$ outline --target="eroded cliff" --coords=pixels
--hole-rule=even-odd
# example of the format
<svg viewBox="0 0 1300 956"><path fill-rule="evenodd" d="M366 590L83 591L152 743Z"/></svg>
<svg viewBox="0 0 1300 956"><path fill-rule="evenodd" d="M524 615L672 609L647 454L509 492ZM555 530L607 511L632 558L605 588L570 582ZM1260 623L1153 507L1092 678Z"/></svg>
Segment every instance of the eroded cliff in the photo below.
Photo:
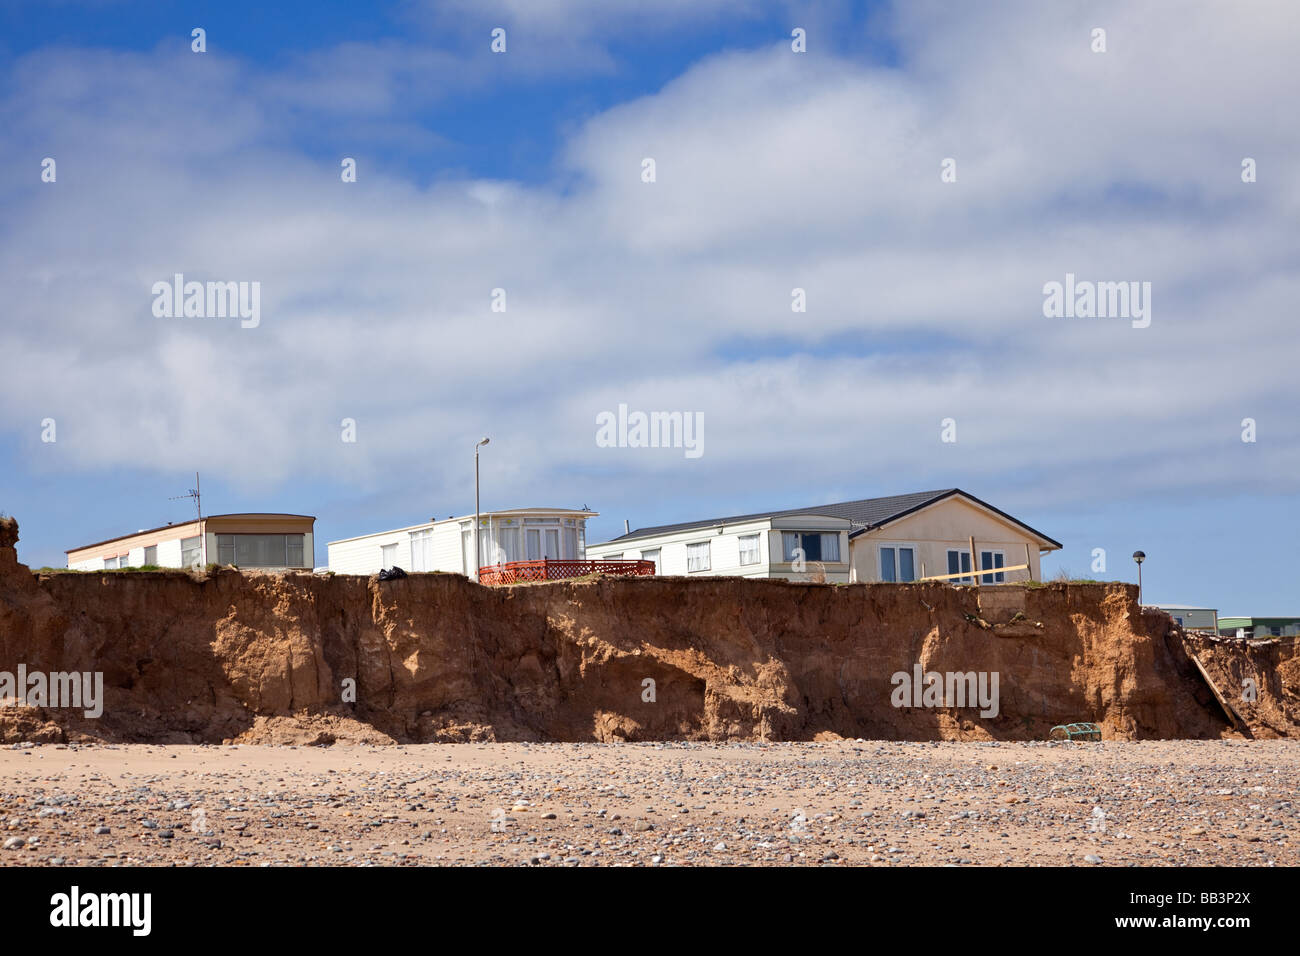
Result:
<svg viewBox="0 0 1300 956"><path fill-rule="evenodd" d="M1166 615L1139 610L1134 587L1117 584L969 589L936 584L839 586L717 578L610 579L485 589L457 575L427 574L394 581L303 573L173 572L32 573L16 560L17 525L0 521L0 670L99 671L104 675L103 716L87 719L80 710L7 706L0 710L0 738L176 742L268 742L355 741L745 739L804 740L823 735L907 739L1042 739L1054 724L1092 719L1112 738L1214 737L1236 733L1190 658L1184 636ZM998 715L981 717L978 708L894 707L892 675L922 671L998 674ZM1282 712L1295 705L1291 670L1255 660ZM1273 735L1296 726L1269 711L1258 727Z"/></svg>

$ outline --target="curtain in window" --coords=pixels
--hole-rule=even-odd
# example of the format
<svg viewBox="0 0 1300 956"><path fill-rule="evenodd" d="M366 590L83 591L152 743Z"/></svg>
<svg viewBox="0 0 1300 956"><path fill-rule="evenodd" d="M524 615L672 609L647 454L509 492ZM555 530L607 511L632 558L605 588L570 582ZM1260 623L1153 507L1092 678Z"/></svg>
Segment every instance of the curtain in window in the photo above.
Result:
<svg viewBox="0 0 1300 956"><path fill-rule="evenodd" d="M742 566L760 563L759 542L760 535L746 535L739 538L740 553L739 561Z"/></svg>
<svg viewBox="0 0 1300 956"><path fill-rule="evenodd" d="M687 571L693 571L709 570L710 542L687 543Z"/></svg>
<svg viewBox="0 0 1300 956"><path fill-rule="evenodd" d="M800 548L800 534L793 532L782 532L783 556L783 561L791 561L795 560L795 549Z"/></svg>
<svg viewBox="0 0 1300 956"><path fill-rule="evenodd" d="M492 563L507 563L521 560L520 552L519 527L501 527L496 530L496 544L500 551L494 559Z"/></svg>
<svg viewBox="0 0 1300 956"><path fill-rule="evenodd" d="M432 530L410 533L411 561L411 570L415 572L426 572L434 570L433 566L432 545Z"/></svg>
<svg viewBox="0 0 1300 956"><path fill-rule="evenodd" d="M820 534L820 560L832 562L836 562L840 561L840 538L838 533Z"/></svg>

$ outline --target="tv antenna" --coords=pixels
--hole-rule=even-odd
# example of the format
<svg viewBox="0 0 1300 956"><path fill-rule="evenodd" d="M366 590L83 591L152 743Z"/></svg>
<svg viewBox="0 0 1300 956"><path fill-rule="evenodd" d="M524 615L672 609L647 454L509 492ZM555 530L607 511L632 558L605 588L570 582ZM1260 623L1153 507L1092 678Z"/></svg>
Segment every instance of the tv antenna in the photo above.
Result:
<svg viewBox="0 0 1300 956"><path fill-rule="evenodd" d="M195 487L189 490L187 494L179 496L172 496L167 500L180 500L186 498L193 498L195 503L197 519L199 524L200 548L200 565L206 564L206 537L202 523L201 500L201 487L199 479L199 474L196 470Z"/></svg>
<svg viewBox="0 0 1300 956"><path fill-rule="evenodd" d="M199 477L199 473L196 471L196 476L195 487L188 490L187 494L179 496L172 496L167 500L180 500L186 498L193 498L195 502L197 518L200 522L202 521L201 506L201 495Z"/></svg>

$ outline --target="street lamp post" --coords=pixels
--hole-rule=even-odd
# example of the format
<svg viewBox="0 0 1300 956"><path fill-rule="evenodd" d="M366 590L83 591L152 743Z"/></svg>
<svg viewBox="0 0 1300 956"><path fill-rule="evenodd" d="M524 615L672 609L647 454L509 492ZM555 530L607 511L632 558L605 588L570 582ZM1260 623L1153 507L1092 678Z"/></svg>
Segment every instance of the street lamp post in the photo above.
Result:
<svg viewBox="0 0 1300 956"><path fill-rule="evenodd" d="M1146 557L1145 553L1139 550L1134 552L1132 556L1138 567L1139 587L1138 601L1140 606L1142 597L1142 564Z"/></svg>
<svg viewBox="0 0 1300 956"><path fill-rule="evenodd" d="M479 448L488 444L491 439L484 437L475 446L475 510L473 568L473 580L477 583L479 579L480 553L480 521L479 514L480 510L479 487Z"/></svg>

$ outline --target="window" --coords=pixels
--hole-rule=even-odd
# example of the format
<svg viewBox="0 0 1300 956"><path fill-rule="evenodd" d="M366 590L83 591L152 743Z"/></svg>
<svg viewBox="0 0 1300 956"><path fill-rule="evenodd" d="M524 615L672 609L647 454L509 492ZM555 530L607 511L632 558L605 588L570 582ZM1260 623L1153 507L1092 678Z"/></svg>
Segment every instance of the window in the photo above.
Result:
<svg viewBox="0 0 1300 956"><path fill-rule="evenodd" d="M660 568L660 561L661 549L656 548L651 550L645 550L641 552L641 560L653 561L655 567L653 572L658 575Z"/></svg>
<svg viewBox="0 0 1300 956"><path fill-rule="evenodd" d="M578 538L577 529L572 527L563 528L564 534L564 558L571 559L578 557Z"/></svg>
<svg viewBox="0 0 1300 956"><path fill-rule="evenodd" d="M739 561L740 565L751 565L760 563L760 549L759 544L760 534L739 536L739 544L740 550Z"/></svg>
<svg viewBox="0 0 1300 956"><path fill-rule="evenodd" d="M1005 567L1004 551L980 551L980 571ZM1005 583L1005 572L999 572L995 574L981 574L981 584Z"/></svg>
<svg viewBox="0 0 1300 956"><path fill-rule="evenodd" d="M305 566L305 536L301 534L218 534L217 539L217 562L223 564L232 564L241 567L266 567L273 568Z"/></svg>
<svg viewBox="0 0 1300 956"><path fill-rule="evenodd" d="M391 568L397 564L397 543L381 545L381 568Z"/></svg>
<svg viewBox="0 0 1300 956"><path fill-rule="evenodd" d="M129 554L124 554L119 556L118 564L119 568L126 568L131 566L130 561Z"/></svg>
<svg viewBox="0 0 1300 956"><path fill-rule="evenodd" d="M963 576L956 578L949 578L947 582L955 584L972 584L974 579L967 574L972 570L970 551L951 550L947 551L948 574L962 574Z"/></svg>
<svg viewBox="0 0 1300 956"><path fill-rule="evenodd" d="M806 561L840 562L839 533L783 532L783 561L793 561L797 559L796 549L802 549L802 558Z"/></svg>
<svg viewBox="0 0 1300 956"><path fill-rule="evenodd" d="M687 572L710 570L710 541L687 543Z"/></svg>
<svg viewBox="0 0 1300 956"><path fill-rule="evenodd" d="M914 547L891 545L879 548L880 560L880 580L884 582L911 582L916 580L915 571L915 554Z"/></svg>
<svg viewBox="0 0 1300 956"><path fill-rule="evenodd" d="M103 559L104 569L116 569L118 566L118 559L116 555L111 557L106 557Z"/></svg>
<svg viewBox="0 0 1300 956"><path fill-rule="evenodd" d="M153 546L149 546L144 549L144 554L143 565L157 565L157 545Z"/></svg>
<svg viewBox="0 0 1300 956"><path fill-rule="evenodd" d="M508 563L521 560L520 547L520 529L516 527L497 527L496 532L496 547L493 563Z"/></svg>
<svg viewBox="0 0 1300 956"><path fill-rule="evenodd" d="M187 568L194 566L201 561L201 536L195 536L181 540L181 566ZM232 561L224 563L235 563Z"/></svg>
<svg viewBox="0 0 1300 956"><path fill-rule="evenodd" d="M625 556L621 553L614 553L606 555L603 560L621 560Z"/></svg>
<svg viewBox="0 0 1300 956"><path fill-rule="evenodd" d="M417 532L410 532L411 564L411 570L415 572L427 572L433 570L432 542L433 534L431 529Z"/></svg>

